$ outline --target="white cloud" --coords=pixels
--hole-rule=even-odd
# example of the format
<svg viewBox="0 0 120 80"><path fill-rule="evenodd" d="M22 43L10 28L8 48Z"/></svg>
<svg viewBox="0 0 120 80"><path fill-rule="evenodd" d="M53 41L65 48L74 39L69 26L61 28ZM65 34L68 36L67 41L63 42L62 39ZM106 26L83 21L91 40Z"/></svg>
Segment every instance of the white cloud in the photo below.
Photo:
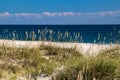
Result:
<svg viewBox="0 0 120 80"><path fill-rule="evenodd" d="M71 17L72 16L85 17L93 18L98 17L107 17L105 16L109 17L120 16L120 11L108 11L104 12L50 12L36 13L24 13L26 12L22 13L10 13L8 12L0 13L0 17L7 17L11 16L16 17L34 17L38 18L45 17L67 17L67 16Z"/></svg>
<svg viewBox="0 0 120 80"><path fill-rule="evenodd" d="M42 14L45 16L50 16L48 17L55 16L60 16L58 17L67 16L73 16L77 14L78 13L72 12L43 12Z"/></svg>
<svg viewBox="0 0 120 80"><path fill-rule="evenodd" d="M14 14L13 15L13 16L18 17L41 17L41 14L33 13L16 13Z"/></svg>
<svg viewBox="0 0 120 80"><path fill-rule="evenodd" d="M3 12L5 13L0 13L0 17L6 17L11 16L11 14L7 12Z"/></svg>
<svg viewBox="0 0 120 80"><path fill-rule="evenodd" d="M109 11L107 12L99 12L98 14L102 16L115 16L120 15L120 11Z"/></svg>
<svg viewBox="0 0 120 80"><path fill-rule="evenodd" d="M41 13L45 16L56 16L58 14L55 13L45 12Z"/></svg>

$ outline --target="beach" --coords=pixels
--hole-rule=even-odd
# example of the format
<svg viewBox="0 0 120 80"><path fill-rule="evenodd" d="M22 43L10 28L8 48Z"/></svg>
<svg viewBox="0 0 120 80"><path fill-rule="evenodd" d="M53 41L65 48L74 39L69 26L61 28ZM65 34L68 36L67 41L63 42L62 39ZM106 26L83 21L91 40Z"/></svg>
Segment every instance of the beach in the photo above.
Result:
<svg viewBox="0 0 120 80"><path fill-rule="evenodd" d="M14 47L19 48L23 47L30 48L39 47L41 45L45 45L58 47L63 48L77 48L75 49L81 53L81 54L86 55L96 55L101 52L107 50L114 48L116 46L120 46L119 44L100 44L86 43L77 43L63 42L55 42L41 41L25 41L11 40L0 40L0 45L3 45L9 47Z"/></svg>
<svg viewBox="0 0 120 80"><path fill-rule="evenodd" d="M120 45L118 44L103 44L85 43L59 42L41 41L29 41L11 40L5 40L1 39L0 42L1 49L0 50L1 58L0 60L1 70L4 69L2 72L2 76L7 76L5 77L6 78L2 77L0 79L7 80L11 80L15 75L15 79L18 80L28 80L28 78L31 80L35 79L38 80L51 80L54 78L57 80L56 78L58 77L59 79L59 75L63 73L60 72L65 72L69 75L68 71L65 70L70 70L70 74L74 75L78 75L74 78L79 78L79 76L84 76L80 74L83 72L84 64L85 66L89 64L90 64L89 67L96 70L102 67L103 71L100 72L102 73L105 69L107 75L109 69L114 69L114 64L116 64L115 66L119 66L119 57L118 59L120 52L120 48L119 50ZM80 73L75 74L72 74L76 68L78 68ZM8 72L9 70L17 72L14 74L12 71L9 75ZM16 75L16 74L18 72L21 71L19 75ZM35 75L31 73L36 73L37 71L37 74ZM116 67L115 69L117 69L119 71L119 68ZM72 71L71 67L74 67ZM108 73L114 73L112 71ZM27 73L24 71L28 70ZM87 69L88 69L88 67L84 67ZM119 73L118 71L118 73L115 74L118 75ZM77 65L81 65L82 66L77 66ZM13 67L13 69L9 68L12 67ZM1 66L5 66L4 68ZM97 67L93 67L96 66L97 64ZM64 78L64 76L61 77ZM5 68L8 67L7 69ZM66 76L69 77L71 76ZM29 71L29 75L28 73Z"/></svg>

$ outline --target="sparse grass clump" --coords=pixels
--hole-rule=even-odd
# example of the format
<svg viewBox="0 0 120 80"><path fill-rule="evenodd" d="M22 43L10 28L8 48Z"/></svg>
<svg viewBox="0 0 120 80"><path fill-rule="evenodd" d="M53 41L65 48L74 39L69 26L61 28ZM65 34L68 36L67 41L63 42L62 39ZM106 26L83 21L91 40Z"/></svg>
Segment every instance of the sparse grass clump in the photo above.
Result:
<svg viewBox="0 0 120 80"><path fill-rule="evenodd" d="M51 58L58 61L64 61L64 60L69 58L73 56L80 56L80 57L84 55L80 55L82 54L75 49L77 48L69 48L71 49L66 48L62 48L53 46L49 46L41 45L42 47L39 48L42 50L46 50L46 54L44 55L49 56L51 57L49 58Z"/></svg>
<svg viewBox="0 0 120 80"><path fill-rule="evenodd" d="M119 67L118 67L120 63L115 61L118 61L116 60L108 59L100 57L92 57L90 58L80 58L82 59L76 58L71 58L71 59L66 61L66 67L63 73L62 71L58 76L57 74L57 78L56 76L57 80L64 80L62 79L69 80L78 80L76 79L80 80L78 79L87 80L93 80L94 77L97 80L112 80L116 78L119 78L120 79L118 76L119 76Z"/></svg>
<svg viewBox="0 0 120 80"><path fill-rule="evenodd" d="M111 51L110 52L105 54L104 52L95 57L86 57L88 58L82 57L74 57L74 56L66 60L65 63L66 66L63 72L59 72L61 73L56 76L57 80L65 80L63 79L68 80L94 80L92 79L101 80L112 80L116 79L119 80L120 78L120 55L119 55L120 53L118 48L116 49L115 49ZM106 52L108 52L107 50Z"/></svg>
<svg viewBox="0 0 120 80"><path fill-rule="evenodd" d="M120 57L120 47L115 47L111 49L110 49L98 54L98 56L103 56L107 58L114 59L119 59Z"/></svg>
<svg viewBox="0 0 120 80"><path fill-rule="evenodd" d="M38 48L19 48L7 47L1 46L0 49L0 77L8 76L3 74L4 72L8 74L11 73L11 74L22 73L19 75L31 75L31 76L35 75L37 76L39 74L43 73L50 74L52 73L54 68L57 66L57 62L53 61L47 60L46 59L42 57L41 52L42 51Z"/></svg>

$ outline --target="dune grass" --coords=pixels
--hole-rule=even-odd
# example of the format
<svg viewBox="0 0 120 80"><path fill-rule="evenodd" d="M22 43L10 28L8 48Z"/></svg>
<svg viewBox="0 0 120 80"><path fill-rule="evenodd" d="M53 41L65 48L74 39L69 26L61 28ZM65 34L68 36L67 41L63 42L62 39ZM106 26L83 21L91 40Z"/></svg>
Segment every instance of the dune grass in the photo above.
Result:
<svg viewBox="0 0 120 80"><path fill-rule="evenodd" d="M114 48L110 50L107 50L102 53L98 53L100 54L94 57L92 56L86 58L86 57L73 56L68 59L65 62L64 60L65 67L64 71L60 72L61 73L56 76L57 80L115 80L113 79L118 80L120 80L120 49L119 47L115 48L117 47Z"/></svg>
<svg viewBox="0 0 120 80"><path fill-rule="evenodd" d="M54 76L53 80L94 80L112 80L117 79L115 80L120 80L120 47L116 47L113 49L107 50L101 53L100 53L96 56L84 57L80 52L76 51L76 48L70 48L72 49L56 47L52 46L40 45L39 47L33 48L24 48L7 47L3 45L1 46L0 47L0 78L8 78L12 80L16 80L17 78L21 76L25 76L27 79L31 79L34 78L35 80L35 77L43 73L47 74L48 75L52 75L54 71L57 67L64 66L64 69L59 72ZM45 58L48 57L48 59Z"/></svg>
<svg viewBox="0 0 120 80"><path fill-rule="evenodd" d="M41 55L40 50L39 48L14 48L1 46L0 49L0 61L3 63L0 63L0 70L1 68L0 72L0 74L1 72L0 77L4 77L5 75L2 73L7 72L13 74L22 73L19 75L29 75L29 73L31 77L38 74L42 73L51 74L54 68L55 67L57 66L57 62L44 59Z"/></svg>

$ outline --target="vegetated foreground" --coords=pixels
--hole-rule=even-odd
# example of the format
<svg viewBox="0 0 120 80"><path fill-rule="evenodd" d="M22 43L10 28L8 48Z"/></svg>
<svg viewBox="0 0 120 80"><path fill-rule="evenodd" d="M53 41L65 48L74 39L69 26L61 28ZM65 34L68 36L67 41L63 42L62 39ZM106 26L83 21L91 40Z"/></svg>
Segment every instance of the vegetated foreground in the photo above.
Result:
<svg viewBox="0 0 120 80"><path fill-rule="evenodd" d="M8 47L3 45L1 46L0 47L0 79L9 80L51 80L120 80L120 47L116 47L109 50L103 51L96 56L84 56L74 48L69 48L71 49L56 47L52 46L40 45L39 47L31 48L24 48Z"/></svg>

